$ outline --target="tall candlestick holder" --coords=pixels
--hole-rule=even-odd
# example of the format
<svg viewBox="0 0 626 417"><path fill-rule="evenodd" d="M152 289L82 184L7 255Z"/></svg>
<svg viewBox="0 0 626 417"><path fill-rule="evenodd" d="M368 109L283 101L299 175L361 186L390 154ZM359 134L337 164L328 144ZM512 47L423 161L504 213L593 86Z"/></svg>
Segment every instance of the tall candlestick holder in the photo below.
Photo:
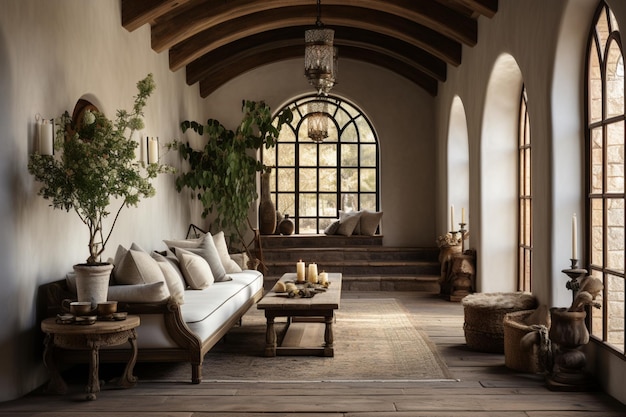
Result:
<svg viewBox="0 0 626 417"><path fill-rule="evenodd" d="M459 233L461 234L461 252L462 254L465 253L464 244L465 240L465 236L467 232L466 228L464 227L468 224L463 222L462 222L458 224L460 225Z"/></svg>
<svg viewBox="0 0 626 417"><path fill-rule="evenodd" d="M578 260L574 258L570 258L571 264L570 268L562 270L563 273L567 275L570 279L566 284L566 288L572 291L572 298L575 299L576 293L580 287L580 283L578 279L587 275L588 271L585 269L578 267Z"/></svg>

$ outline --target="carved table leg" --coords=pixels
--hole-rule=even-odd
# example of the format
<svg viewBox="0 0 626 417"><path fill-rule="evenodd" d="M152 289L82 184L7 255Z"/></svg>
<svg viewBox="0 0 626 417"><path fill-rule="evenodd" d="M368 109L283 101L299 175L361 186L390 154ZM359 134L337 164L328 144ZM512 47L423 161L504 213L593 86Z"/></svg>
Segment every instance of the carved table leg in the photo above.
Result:
<svg viewBox="0 0 626 417"><path fill-rule="evenodd" d="M92 340L88 340L87 344L91 351L90 360L90 366L88 383L87 390L87 400L96 400L96 393L100 392L99 369L99 342Z"/></svg>
<svg viewBox="0 0 626 417"><path fill-rule="evenodd" d="M334 341L334 337L332 328L333 318L332 314L329 316L325 316L325 327L324 342L325 340L324 349L324 356L329 357L334 357L334 349L333 345Z"/></svg>
<svg viewBox="0 0 626 417"><path fill-rule="evenodd" d="M272 357L276 356L277 339L275 331L275 327L274 324L275 318L266 314L267 323L266 338L265 357Z"/></svg>
<svg viewBox="0 0 626 417"><path fill-rule="evenodd" d="M50 334L46 334L44 341L44 352L43 361L50 374L50 381L46 390L48 392L59 394L63 394L67 393L67 385L61 376L55 361L54 358L54 335Z"/></svg>
<svg viewBox="0 0 626 417"><path fill-rule="evenodd" d="M133 375L133 372L137 357L138 353L138 348L136 340L137 338L135 329L132 329L128 338L128 340L131 346L132 352L131 356L125 368L124 372L122 376L118 382L118 386L125 388L129 388L134 386L137 382L137 377Z"/></svg>

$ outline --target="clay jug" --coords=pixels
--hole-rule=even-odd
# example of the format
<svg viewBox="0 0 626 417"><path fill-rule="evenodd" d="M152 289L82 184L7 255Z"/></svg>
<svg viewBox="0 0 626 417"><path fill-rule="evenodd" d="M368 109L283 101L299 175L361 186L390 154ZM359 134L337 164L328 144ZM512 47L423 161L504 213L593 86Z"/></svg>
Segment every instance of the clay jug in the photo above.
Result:
<svg viewBox="0 0 626 417"><path fill-rule="evenodd" d="M295 226L293 221L289 216L289 214L285 214L284 218L281 221L278 226L278 231L279 231L281 235L290 235L294 233L294 230Z"/></svg>

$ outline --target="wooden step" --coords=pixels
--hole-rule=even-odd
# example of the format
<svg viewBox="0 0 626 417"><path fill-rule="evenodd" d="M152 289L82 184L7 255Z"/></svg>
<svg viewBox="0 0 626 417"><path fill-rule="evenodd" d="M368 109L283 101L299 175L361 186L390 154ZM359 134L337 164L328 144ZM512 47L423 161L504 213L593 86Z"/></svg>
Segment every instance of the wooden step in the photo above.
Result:
<svg viewBox="0 0 626 417"><path fill-rule="evenodd" d="M263 259L266 270L266 288L271 288L276 279L288 272L295 272L296 261L302 260L308 263L315 262L318 266L318 271L339 272L343 274L345 281L344 286L346 290L369 290L373 291L388 290L400 291L405 290L435 292L439 291L438 281L440 272L439 249L435 247L396 247L382 246L382 236L352 236L298 235L285 236L273 235L263 235L261 239L262 253L257 249L257 256Z"/></svg>
<svg viewBox="0 0 626 417"><path fill-rule="evenodd" d="M342 280L342 291L411 291L424 292L436 294L440 293L439 281L439 275L424 275L420 276L410 275L343 275ZM266 291L271 290L280 276L277 277L269 275L265 275L264 286Z"/></svg>

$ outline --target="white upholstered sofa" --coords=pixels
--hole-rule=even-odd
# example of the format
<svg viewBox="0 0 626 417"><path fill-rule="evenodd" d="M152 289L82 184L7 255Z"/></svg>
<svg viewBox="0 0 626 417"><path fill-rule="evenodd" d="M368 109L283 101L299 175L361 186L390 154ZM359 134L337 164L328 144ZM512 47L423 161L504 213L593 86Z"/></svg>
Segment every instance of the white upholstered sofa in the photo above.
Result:
<svg viewBox="0 0 626 417"><path fill-rule="evenodd" d="M113 261L115 265L108 299L118 301L118 310L140 315L141 323L137 330L138 361L161 362L189 362L191 366L191 381L198 384L202 379L202 363L205 355L241 318L263 295L263 275L257 271L243 269L229 257L222 235L207 235L197 239L166 241L169 251L148 253L134 244L128 250L120 246ZM67 279L42 286L39 299L43 317L58 314L63 298L76 298L72 274ZM100 362L125 362L128 358L128 345L100 350ZM87 352L60 352L63 361L74 362L87 361Z"/></svg>

